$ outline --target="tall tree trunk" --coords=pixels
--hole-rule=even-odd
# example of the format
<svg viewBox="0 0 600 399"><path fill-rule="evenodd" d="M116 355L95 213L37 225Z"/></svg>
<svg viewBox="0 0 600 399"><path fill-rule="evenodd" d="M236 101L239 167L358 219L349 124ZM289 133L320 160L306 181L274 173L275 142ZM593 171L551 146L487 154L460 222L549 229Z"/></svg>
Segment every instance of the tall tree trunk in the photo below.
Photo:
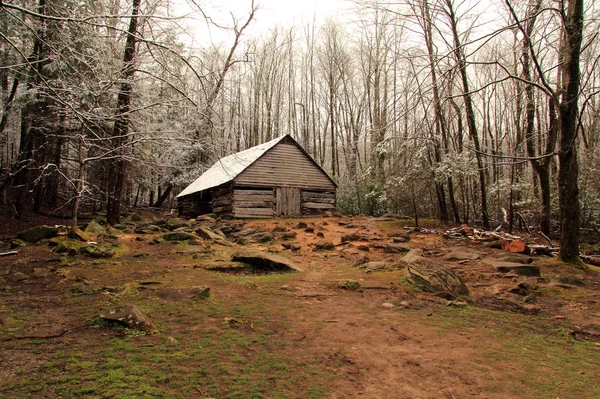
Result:
<svg viewBox="0 0 600 399"><path fill-rule="evenodd" d="M564 91L560 106L560 119L561 123L558 179L559 187L559 202L561 225L560 248L559 256L564 262L579 263L579 241L580 213L578 179L577 138L578 99L580 83L580 61L583 32L584 5L582 0L568 0L565 24L564 58L563 63L563 83Z"/></svg>
<svg viewBox="0 0 600 399"><path fill-rule="evenodd" d="M112 145L117 158L110 160L108 179L109 179L109 186L107 210L107 224L114 225L120 223L121 211L121 207L124 184L126 177L126 162L123 156L128 139L130 116L130 108L132 92L132 80L135 72L134 63L136 52L136 40L138 21L138 16L141 0L132 0L132 13L128 30L121 72L123 81L118 94L116 112L112 135Z"/></svg>

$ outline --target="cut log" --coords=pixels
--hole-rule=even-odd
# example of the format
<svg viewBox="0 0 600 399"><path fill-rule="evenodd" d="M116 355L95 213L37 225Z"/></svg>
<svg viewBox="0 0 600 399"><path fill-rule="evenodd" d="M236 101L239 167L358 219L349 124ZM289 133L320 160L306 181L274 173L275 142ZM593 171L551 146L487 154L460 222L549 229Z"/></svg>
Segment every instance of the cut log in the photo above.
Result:
<svg viewBox="0 0 600 399"><path fill-rule="evenodd" d="M513 241L509 240L506 240L504 238L501 242L501 249L507 251L509 250L510 244Z"/></svg>
<svg viewBox="0 0 600 399"><path fill-rule="evenodd" d="M274 190L272 189L258 190L250 190L236 189L235 191L234 189L234 194L237 198L238 195L269 195L273 196L274 194Z"/></svg>
<svg viewBox="0 0 600 399"><path fill-rule="evenodd" d="M274 201L270 200L272 201L235 201L235 204L236 208L270 208L274 205Z"/></svg>
<svg viewBox="0 0 600 399"><path fill-rule="evenodd" d="M332 204L328 203L305 202L301 204L303 208L312 209L333 209L336 207Z"/></svg>
<svg viewBox="0 0 600 399"><path fill-rule="evenodd" d="M274 217L274 210L271 208L242 208L234 207L234 212L236 216L243 217L254 217L258 216L267 217Z"/></svg>
<svg viewBox="0 0 600 399"><path fill-rule="evenodd" d="M236 194L234 198L235 203L236 202L246 202L265 201L274 202L275 198L274 194L270 193L268 194Z"/></svg>
<svg viewBox="0 0 600 399"><path fill-rule="evenodd" d="M528 254L530 251L529 247L526 244L526 243L520 240L513 240L508 246L508 250L512 253L523 253Z"/></svg>
<svg viewBox="0 0 600 399"><path fill-rule="evenodd" d="M331 193L314 192L308 191L302 191L302 198L305 199L314 199L318 198L327 199L335 199L335 194Z"/></svg>

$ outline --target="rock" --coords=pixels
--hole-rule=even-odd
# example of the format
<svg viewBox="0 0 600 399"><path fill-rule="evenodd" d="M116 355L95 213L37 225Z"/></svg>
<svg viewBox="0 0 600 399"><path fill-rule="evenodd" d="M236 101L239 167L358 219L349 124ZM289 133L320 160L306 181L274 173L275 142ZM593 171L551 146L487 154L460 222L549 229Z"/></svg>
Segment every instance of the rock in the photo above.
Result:
<svg viewBox="0 0 600 399"><path fill-rule="evenodd" d="M559 282L563 284L571 285L582 286L584 285L584 281L580 276L572 275L563 275L558 278Z"/></svg>
<svg viewBox="0 0 600 399"><path fill-rule="evenodd" d="M321 240L317 242L314 245L313 251L330 250L331 250L335 249L335 245L331 241L325 240Z"/></svg>
<svg viewBox="0 0 600 399"><path fill-rule="evenodd" d="M469 291L465 284L464 280L452 270L442 265L425 258L419 258L408 265L407 275L410 282L423 290L448 299L453 299L462 296L469 296Z"/></svg>
<svg viewBox="0 0 600 399"><path fill-rule="evenodd" d="M49 276L50 274L51 276L51 270L44 268L34 268L33 271L34 269L33 277L36 278L44 278Z"/></svg>
<svg viewBox="0 0 600 399"><path fill-rule="evenodd" d="M341 241L342 243L355 241L359 241L363 239L363 237L356 233L350 233L352 234L348 234L341 237Z"/></svg>
<svg viewBox="0 0 600 399"><path fill-rule="evenodd" d="M372 262L368 262L361 265L360 268L366 272L381 271L390 270L394 268L394 266L393 262L379 261L370 261Z"/></svg>
<svg viewBox="0 0 600 399"><path fill-rule="evenodd" d="M389 243L383 245L384 253L400 253L409 252L411 249L410 245L406 243Z"/></svg>
<svg viewBox="0 0 600 399"><path fill-rule="evenodd" d="M281 232L285 232L287 229L285 227L281 226L277 226L275 227L270 231L273 233Z"/></svg>
<svg viewBox="0 0 600 399"><path fill-rule="evenodd" d="M40 241L40 240L54 237L58 235L59 229L51 226L41 225L32 228L18 233L18 238L25 241L30 243L34 243Z"/></svg>
<svg viewBox="0 0 600 399"><path fill-rule="evenodd" d="M112 249L106 247L94 245L88 245L80 248L79 253L89 256L93 258L108 258L112 257L115 253Z"/></svg>
<svg viewBox="0 0 600 399"><path fill-rule="evenodd" d="M534 277L529 277L519 282L516 286L509 290L510 293L521 295L528 295L537 288L538 283L538 279Z"/></svg>
<svg viewBox="0 0 600 399"><path fill-rule="evenodd" d="M365 291L362 288L360 283L356 281L351 280L347 280L342 282L341 282L336 286L339 288L346 290L361 292Z"/></svg>
<svg viewBox="0 0 600 399"><path fill-rule="evenodd" d="M241 237L245 237L249 236L258 232L258 230L253 228L246 228L236 233L237 236Z"/></svg>
<svg viewBox="0 0 600 399"><path fill-rule="evenodd" d="M301 248L301 246L299 244L295 243L282 243L282 245L284 248L292 251L295 252L299 251Z"/></svg>
<svg viewBox="0 0 600 399"><path fill-rule="evenodd" d="M395 243L405 243L410 241L410 238L407 238L403 236L399 236L401 237L393 237L392 240Z"/></svg>
<svg viewBox="0 0 600 399"><path fill-rule="evenodd" d="M529 256L525 255L517 254L506 254L508 255L503 255L498 258L499 259L506 262L511 262L523 264L529 264L533 263L533 258Z"/></svg>
<svg viewBox="0 0 600 399"><path fill-rule="evenodd" d="M201 215L197 216L196 221L199 222L214 223L216 219L207 214L204 215Z"/></svg>
<svg viewBox="0 0 600 399"><path fill-rule="evenodd" d="M61 238L59 239L52 239L58 241L51 241L52 244L57 244L54 250L55 253L67 253L71 256L75 256L79 251L85 244L77 240L66 238Z"/></svg>
<svg viewBox="0 0 600 399"><path fill-rule="evenodd" d="M297 237L297 233L294 231L287 231L282 234L281 233L280 239L283 240L295 239Z"/></svg>
<svg viewBox="0 0 600 399"><path fill-rule="evenodd" d="M184 232L171 232L173 233L169 233L162 235L162 239L166 241L179 241L192 240L197 238L197 236L193 234Z"/></svg>
<svg viewBox="0 0 600 399"><path fill-rule="evenodd" d="M537 277L541 276L540 270L539 266L522 264L523 263L507 262L503 261L499 259L491 258L486 258L482 260L482 263L486 264L494 268L499 272L505 273L513 271L518 275L523 276L532 276Z"/></svg>
<svg viewBox="0 0 600 399"><path fill-rule="evenodd" d="M225 235L221 232L217 230L216 232L212 230L207 227L202 226L195 230L196 234L203 239L208 240L218 241L222 241L226 239Z"/></svg>
<svg viewBox="0 0 600 399"><path fill-rule="evenodd" d="M398 304L401 306L406 308L410 307L410 303L409 302L404 300L405 301L402 301Z"/></svg>
<svg viewBox="0 0 600 399"><path fill-rule="evenodd" d="M453 262L456 261L460 261L475 260L481 257L481 255L461 248L458 248L441 258L443 259L441 260Z"/></svg>
<svg viewBox="0 0 600 399"><path fill-rule="evenodd" d="M315 231L314 227L308 227L303 230L307 233L314 233L314 229Z"/></svg>
<svg viewBox="0 0 600 399"><path fill-rule="evenodd" d="M74 238L75 238L83 242L87 242L92 241L92 236L79 228L76 228L74 233L74 237L72 236Z"/></svg>
<svg viewBox="0 0 600 399"><path fill-rule="evenodd" d="M134 305L124 305L101 312L99 317L106 320L115 321L127 324L131 328L137 329L142 331L151 332L159 330L154 323L147 315Z"/></svg>
<svg viewBox="0 0 600 399"><path fill-rule="evenodd" d="M100 236L108 234L106 228L101 225L94 219L94 220L90 221L86 227L84 231L88 234L95 237L100 237Z"/></svg>
<svg viewBox="0 0 600 399"><path fill-rule="evenodd" d="M396 232L388 234L388 237L394 239L398 239L397 241L393 240L395 242L407 242L411 240L411 236L409 234L402 232ZM401 241L404 240L406 241Z"/></svg>
<svg viewBox="0 0 600 399"><path fill-rule="evenodd" d="M324 238L325 237L323 232L319 232L315 235L320 238Z"/></svg>
<svg viewBox="0 0 600 399"><path fill-rule="evenodd" d="M296 226L295 229L306 229L308 227L307 223L303 222L299 222Z"/></svg>
<svg viewBox="0 0 600 399"><path fill-rule="evenodd" d="M303 272L304 270L300 267L296 265L290 260L280 255L264 252L237 252L232 255L231 260L246 263L257 269L279 271L288 271Z"/></svg>
<svg viewBox="0 0 600 399"><path fill-rule="evenodd" d="M391 303L385 302L387 303L384 303L380 306L387 309L392 309L396 307Z"/></svg>
<svg viewBox="0 0 600 399"><path fill-rule="evenodd" d="M254 242L263 243L269 242L274 240L275 236L271 233L265 232L258 232L256 233L246 237L248 239Z"/></svg>
<svg viewBox="0 0 600 399"><path fill-rule="evenodd" d="M370 262L370 259L368 255L363 253L359 253L356 257L353 263L353 266L356 267L367 263Z"/></svg>
<svg viewBox="0 0 600 399"><path fill-rule="evenodd" d="M169 230L174 230L181 227L189 227L189 225L188 221L178 218L169 218L166 222L166 223L165 227Z"/></svg>
<svg viewBox="0 0 600 399"><path fill-rule="evenodd" d="M370 251L370 249L368 245L362 244L360 246L359 244L356 248L361 251L368 252Z"/></svg>
<svg viewBox="0 0 600 399"><path fill-rule="evenodd" d="M399 264L406 266L421 258L422 257L424 252L423 249L419 248L415 248L413 249L412 249L405 255L400 259Z"/></svg>

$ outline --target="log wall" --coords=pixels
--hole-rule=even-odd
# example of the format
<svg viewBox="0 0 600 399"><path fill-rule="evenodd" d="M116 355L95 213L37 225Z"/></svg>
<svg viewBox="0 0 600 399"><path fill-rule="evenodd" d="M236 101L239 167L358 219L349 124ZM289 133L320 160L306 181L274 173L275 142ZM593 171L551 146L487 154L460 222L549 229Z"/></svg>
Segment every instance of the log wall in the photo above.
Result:
<svg viewBox="0 0 600 399"><path fill-rule="evenodd" d="M306 190L302 190L301 195L301 207L303 215L317 215L322 214L327 211L334 211L336 202L335 192L319 192Z"/></svg>
<svg viewBox="0 0 600 399"><path fill-rule="evenodd" d="M275 214L275 191L273 188L267 189L245 189L236 187L236 188L233 192L232 212L235 218L272 218Z"/></svg>

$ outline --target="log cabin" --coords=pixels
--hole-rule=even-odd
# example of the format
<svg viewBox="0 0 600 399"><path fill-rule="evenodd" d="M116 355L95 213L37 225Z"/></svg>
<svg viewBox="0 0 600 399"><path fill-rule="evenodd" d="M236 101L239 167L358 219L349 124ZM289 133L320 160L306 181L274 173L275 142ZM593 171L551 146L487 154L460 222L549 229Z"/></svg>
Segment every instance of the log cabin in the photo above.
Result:
<svg viewBox="0 0 600 399"><path fill-rule="evenodd" d="M322 214L327 211L335 210L337 185L333 180L303 148L289 135L285 135L268 142L228 156L219 160L178 195L178 211L181 216L194 217L202 214L213 213L220 215L230 215L237 218L297 217Z"/></svg>

